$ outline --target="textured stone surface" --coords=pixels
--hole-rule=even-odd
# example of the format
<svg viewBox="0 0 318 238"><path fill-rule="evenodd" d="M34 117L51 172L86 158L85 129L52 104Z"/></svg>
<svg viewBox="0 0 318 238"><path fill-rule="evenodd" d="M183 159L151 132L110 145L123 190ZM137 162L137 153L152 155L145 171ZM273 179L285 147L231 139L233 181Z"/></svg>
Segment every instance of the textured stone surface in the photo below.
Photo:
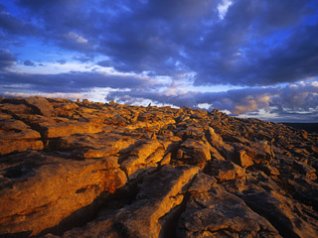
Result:
<svg viewBox="0 0 318 238"><path fill-rule="evenodd" d="M230 117L216 110L209 112L184 108L127 106L114 103L107 104L90 102L86 100L74 102L63 99L49 99L38 97L0 99L0 237L27 237L31 236L75 238L80 237L147 237L151 238L180 237L262 237L311 238L318 237L318 186L317 182L318 156L318 135L290 128L286 126L253 119L241 119Z"/></svg>
<svg viewBox="0 0 318 238"><path fill-rule="evenodd" d="M23 122L19 120L16 120L10 117L9 119L0 120L0 155L8 154L14 152L20 152L28 150L41 150L44 148L40 133L34 130L27 125Z"/></svg>
<svg viewBox="0 0 318 238"><path fill-rule="evenodd" d="M7 167L3 168L3 172L2 176L8 179L7 183L4 182L0 196L1 205L1 220L0 231L5 233L27 231L31 231L35 234L47 228L56 226L66 217L70 215L74 212L90 204L105 191L111 193L126 183L126 175L119 169L116 158L109 158L105 161L101 160L92 161L94 160L76 161L43 153L25 153L21 159L19 155L12 155L5 158L8 162ZM18 164L12 166L11 163Z"/></svg>
<svg viewBox="0 0 318 238"><path fill-rule="evenodd" d="M186 206L186 208L179 221L178 227L179 237L281 237L278 232L267 220L255 212L250 208L238 197L228 192L220 186L218 186L213 178L203 174L199 174L190 189L190 198Z"/></svg>

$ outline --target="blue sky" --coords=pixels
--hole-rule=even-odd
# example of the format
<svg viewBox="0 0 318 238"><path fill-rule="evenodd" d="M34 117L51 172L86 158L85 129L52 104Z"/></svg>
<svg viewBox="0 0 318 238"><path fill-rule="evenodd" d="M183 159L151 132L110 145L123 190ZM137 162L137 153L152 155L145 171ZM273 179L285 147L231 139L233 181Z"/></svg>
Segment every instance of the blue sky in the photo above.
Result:
<svg viewBox="0 0 318 238"><path fill-rule="evenodd" d="M168 105L194 107L217 108L229 114L244 117L253 117L275 121L318 122L318 0L137 0L57 0L53 1L35 0L0 0L0 94L5 96L20 95L42 95L51 97L86 98L97 101L115 100L122 103Z"/></svg>

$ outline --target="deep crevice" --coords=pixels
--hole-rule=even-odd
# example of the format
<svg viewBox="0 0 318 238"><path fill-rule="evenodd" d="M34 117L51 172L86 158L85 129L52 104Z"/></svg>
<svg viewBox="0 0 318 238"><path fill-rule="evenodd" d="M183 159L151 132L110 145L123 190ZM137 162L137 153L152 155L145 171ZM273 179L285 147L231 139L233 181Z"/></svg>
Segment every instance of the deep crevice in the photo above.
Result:
<svg viewBox="0 0 318 238"><path fill-rule="evenodd" d="M11 233L6 233L0 234L0 238L26 238L30 237L30 236L32 232L33 231L25 231L21 232Z"/></svg>
<svg viewBox="0 0 318 238"><path fill-rule="evenodd" d="M161 230L159 236L159 238L176 238L177 236L177 229L179 220L184 211L185 211L187 202L188 202L190 195L189 193L186 193L181 204L173 208L170 212L160 219L163 224L162 225Z"/></svg>
<svg viewBox="0 0 318 238"><path fill-rule="evenodd" d="M177 237L178 223L181 216L184 212L186 210L186 206L190 198L190 193L188 192L188 188L190 187L197 176L197 174L195 174L191 180L183 187L183 191L185 191L183 199L181 203L168 212L165 216L161 217L159 221L162 225L161 230L159 236L159 238L175 238Z"/></svg>
<svg viewBox="0 0 318 238"><path fill-rule="evenodd" d="M281 183L280 187L285 188L285 191L292 196L292 198L301 203L311 207L317 212L318 212L318 191L314 189L307 190L307 191L295 189L295 187L288 183ZM311 187L307 185L309 184L306 184L301 187L304 188Z"/></svg>

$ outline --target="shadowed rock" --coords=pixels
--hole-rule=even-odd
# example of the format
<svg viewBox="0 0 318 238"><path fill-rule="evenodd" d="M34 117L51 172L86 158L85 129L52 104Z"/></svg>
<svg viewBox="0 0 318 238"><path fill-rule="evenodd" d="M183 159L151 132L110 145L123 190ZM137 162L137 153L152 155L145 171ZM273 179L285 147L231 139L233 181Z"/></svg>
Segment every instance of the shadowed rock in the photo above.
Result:
<svg viewBox="0 0 318 238"><path fill-rule="evenodd" d="M264 218L255 212L250 208L238 197L228 192L223 188L217 184L215 179L204 174L200 174L189 189L190 193L190 198L186 206L185 212L181 216L178 226L178 237L194 237L198 238L205 237L281 237L272 225Z"/></svg>

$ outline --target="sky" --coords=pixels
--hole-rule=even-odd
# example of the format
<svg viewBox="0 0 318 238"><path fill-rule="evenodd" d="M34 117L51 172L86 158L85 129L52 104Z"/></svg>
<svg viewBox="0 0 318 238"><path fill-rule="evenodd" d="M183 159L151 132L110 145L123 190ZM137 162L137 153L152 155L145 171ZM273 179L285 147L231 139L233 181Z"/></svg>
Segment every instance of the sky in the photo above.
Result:
<svg viewBox="0 0 318 238"><path fill-rule="evenodd" d="M150 102L154 105L168 105L182 107L202 108L210 110L215 108L230 115L282 122L318 122L318 0L312 0L62 0L0 0L0 96L18 96L41 95L49 97L64 97L72 99L86 99L105 102L112 100L133 105L146 105Z"/></svg>

